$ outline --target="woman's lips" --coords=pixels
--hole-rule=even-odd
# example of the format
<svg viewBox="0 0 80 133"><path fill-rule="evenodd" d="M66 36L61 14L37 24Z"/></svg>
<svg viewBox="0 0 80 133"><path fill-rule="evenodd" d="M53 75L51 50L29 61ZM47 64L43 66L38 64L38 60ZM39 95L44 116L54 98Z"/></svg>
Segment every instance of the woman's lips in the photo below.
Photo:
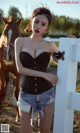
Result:
<svg viewBox="0 0 80 133"><path fill-rule="evenodd" d="M41 32L39 30L35 30L36 34L37 33Z"/></svg>

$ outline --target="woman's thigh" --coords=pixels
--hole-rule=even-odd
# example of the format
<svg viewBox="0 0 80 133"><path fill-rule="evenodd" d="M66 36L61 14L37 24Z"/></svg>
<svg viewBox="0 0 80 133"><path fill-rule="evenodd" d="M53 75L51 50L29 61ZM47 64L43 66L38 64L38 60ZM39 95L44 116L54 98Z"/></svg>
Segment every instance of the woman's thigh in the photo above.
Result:
<svg viewBox="0 0 80 133"><path fill-rule="evenodd" d="M19 112L21 125L21 133L28 133L26 132L30 133L34 133L33 132L30 122L30 111L29 113L22 111L19 107Z"/></svg>
<svg viewBox="0 0 80 133"><path fill-rule="evenodd" d="M40 125L40 129L41 133L45 133L43 132L49 133L50 130L53 117L54 105L52 102L51 104L47 104L45 107L45 114L43 118L44 119L41 119Z"/></svg>

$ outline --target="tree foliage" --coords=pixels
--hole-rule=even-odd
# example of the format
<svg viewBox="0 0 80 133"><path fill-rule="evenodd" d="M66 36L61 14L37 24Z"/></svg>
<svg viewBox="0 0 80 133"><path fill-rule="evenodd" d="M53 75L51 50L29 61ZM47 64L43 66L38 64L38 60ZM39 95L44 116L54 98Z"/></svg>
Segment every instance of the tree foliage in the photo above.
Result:
<svg viewBox="0 0 80 133"><path fill-rule="evenodd" d="M50 29L52 34L54 31L58 31L59 32L60 31L65 32L69 34L74 34L72 35L78 36L80 33L80 20L76 19L73 19L68 17L62 16L58 16L54 15L52 21L52 22Z"/></svg>
<svg viewBox="0 0 80 133"><path fill-rule="evenodd" d="M8 18L11 14L15 20L16 19L20 17L22 17L22 15L18 8L14 7L10 7L8 13Z"/></svg>
<svg viewBox="0 0 80 133"><path fill-rule="evenodd" d="M4 10L0 9L0 25L2 22L3 11Z"/></svg>

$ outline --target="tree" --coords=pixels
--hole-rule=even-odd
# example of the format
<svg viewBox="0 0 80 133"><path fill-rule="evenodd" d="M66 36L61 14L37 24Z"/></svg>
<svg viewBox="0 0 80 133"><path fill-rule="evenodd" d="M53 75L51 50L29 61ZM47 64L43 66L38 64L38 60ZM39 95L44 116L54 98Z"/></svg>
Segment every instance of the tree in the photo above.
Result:
<svg viewBox="0 0 80 133"><path fill-rule="evenodd" d="M20 24L20 30L24 35L24 29L27 25L29 23L29 19L23 19Z"/></svg>
<svg viewBox="0 0 80 133"><path fill-rule="evenodd" d="M4 25L2 21L2 17L4 14L3 10L1 8L0 10L0 36L2 33L3 27Z"/></svg>
<svg viewBox="0 0 80 133"><path fill-rule="evenodd" d="M2 18L3 14L4 14L2 9L0 9L0 23L2 23Z"/></svg>
<svg viewBox="0 0 80 133"><path fill-rule="evenodd" d="M8 18L11 14L15 20L16 19L20 17L22 17L22 15L20 11L19 12L18 8L14 7L10 7L8 13Z"/></svg>
<svg viewBox="0 0 80 133"><path fill-rule="evenodd" d="M4 14L2 9L0 9L0 15L3 15Z"/></svg>

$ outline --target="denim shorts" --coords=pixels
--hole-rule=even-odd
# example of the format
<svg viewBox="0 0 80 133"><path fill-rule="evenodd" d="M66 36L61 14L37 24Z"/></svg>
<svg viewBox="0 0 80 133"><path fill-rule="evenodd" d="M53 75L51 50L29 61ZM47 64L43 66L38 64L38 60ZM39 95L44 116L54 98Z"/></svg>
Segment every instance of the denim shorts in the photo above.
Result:
<svg viewBox="0 0 80 133"><path fill-rule="evenodd" d="M55 98L55 93L54 88L51 88L51 89L45 92L43 92L39 94L36 95L27 93L22 91L19 92L19 96L17 104L21 110L23 110L25 112L29 112L32 107L33 112L37 112L36 111L41 113L42 116L44 116L44 108L46 104L49 104L54 102Z"/></svg>

